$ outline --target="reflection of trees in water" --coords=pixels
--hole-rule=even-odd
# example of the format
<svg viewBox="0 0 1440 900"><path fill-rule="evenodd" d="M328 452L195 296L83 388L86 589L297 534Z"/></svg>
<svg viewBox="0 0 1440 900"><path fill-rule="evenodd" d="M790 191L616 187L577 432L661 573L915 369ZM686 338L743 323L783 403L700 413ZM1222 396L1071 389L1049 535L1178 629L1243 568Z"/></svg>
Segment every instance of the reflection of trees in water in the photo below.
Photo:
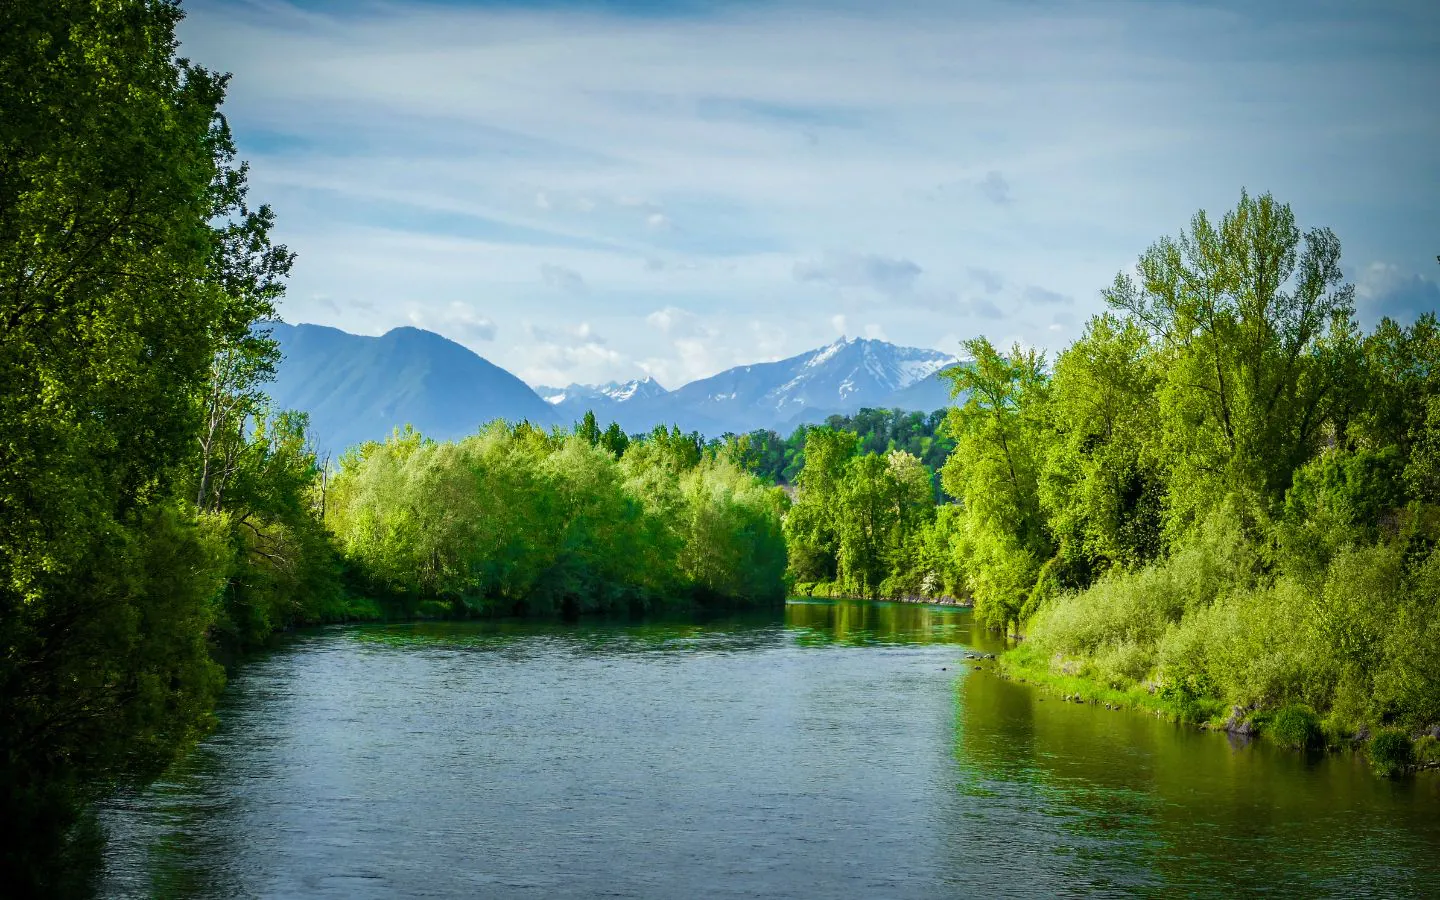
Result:
<svg viewBox="0 0 1440 900"><path fill-rule="evenodd" d="M803 629L796 639L805 644L841 643L858 645L877 643L931 644L965 644L970 642L972 619L968 610L922 604L894 603L875 603L864 601L829 600L825 601L791 601L785 607L785 625L792 629Z"/></svg>
<svg viewBox="0 0 1440 900"><path fill-rule="evenodd" d="M281 688L286 677L282 651L247 662L244 677L275 684L255 689L226 691L219 708L220 725L216 732L176 765L170 773L138 794L113 797L99 812L111 853L121 846L138 858L111 858L103 879L95 884L96 895L159 898L236 897L244 895L244 874L236 870L237 848L256 839L244 814L246 782L234 780L227 761L240 756L247 745L263 744L268 736L254 732L253 723L265 719L265 705L275 700L272 688Z"/></svg>
<svg viewBox="0 0 1440 900"><path fill-rule="evenodd" d="M1036 860L1035 888L1065 884L1068 891L1148 890L1224 893L1226 885L1318 895L1423 896L1440 872L1440 796L1435 785L1389 783L1375 778L1350 756L1304 757L1262 743L1235 749L1223 738L1135 713L1069 703L985 673L974 673L957 684L955 755L960 774L958 798L972 843L963 853L993 856L994 865L1010 865L1018 858Z"/></svg>
<svg viewBox="0 0 1440 900"><path fill-rule="evenodd" d="M552 650L558 645L578 654L614 654L664 651L687 652L692 651L735 652L776 646L784 641L779 610L771 612L747 612L727 615L632 617L587 617L572 622L529 619L423 622L353 628L349 633L351 640L377 648L412 648L417 646L526 654L527 648Z"/></svg>

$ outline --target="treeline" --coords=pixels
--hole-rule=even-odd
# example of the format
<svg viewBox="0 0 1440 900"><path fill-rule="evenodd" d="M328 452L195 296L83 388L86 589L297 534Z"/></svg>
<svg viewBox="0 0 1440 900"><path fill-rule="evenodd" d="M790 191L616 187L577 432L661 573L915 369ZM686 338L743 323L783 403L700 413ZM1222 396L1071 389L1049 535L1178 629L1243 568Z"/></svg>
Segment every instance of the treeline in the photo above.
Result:
<svg viewBox="0 0 1440 900"><path fill-rule="evenodd" d="M954 441L942 431L947 412L940 410L928 414L908 411L864 408L852 415L831 415L825 421L823 427L833 431L850 433L856 437L856 452L874 454L902 451L916 457L931 473L938 473L954 447ZM786 439L773 430L763 429L740 435L726 435L724 440L733 455L747 468L774 484L795 485L804 466L806 436L817 426L799 426Z"/></svg>
<svg viewBox="0 0 1440 900"><path fill-rule="evenodd" d="M90 802L158 775L211 724L226 661L288 626L378 615L373 592L403 615L644 609L680 602L759 602L784 598L783 493L743 471L719 445L663 428L635 439L587 420L574 434L495 424L469 440L440 445L409 433L347 453L333 478L306 438L305 415L272 410L264 392L278 358L263 324L274 317L294 255L271 241L272 211L253 204L221 108L227 78L176 58L177 4L163 0L0 4L0 427L0 765L0 812L10 828L0 852L0 877L16 894L58 894L79 890L94 861L66 855L95 847Z"/></svg>
<svg viewBox="0 0 1440 900"><path fill-rule="evenodd" d="M1288 206L1246 194L1218 223L1198 213L1185 234L1160 240L1140 258L1135 277L1120 276L1105 295L1110 311L1090 320L1082 337L1048 366L1043 356L1017 347L1005 355L980 338L966 344L976 363L951 375L968 400L949 414L957 445L942 473L945 490L958 500L949 542L979 618L996 627L1020 628L1026 639L1010 662L1037 677L1073 677L1138 698L1160 697L1187 717L1261 728L1275 713L1295 744L1394 726L1412 733L1440 723L1440 376L1440 328L1432 311L1408 326L1387 319L1366 335L1354 324L1353 289L1341 279L1339 242L1328 229L1299 230Z"/></svg>
<svg viewBox="0 0 1440 900"><path fill-rule="evenodd" d="M786 554L780 523L786 499L781 489L765 485L696 434L658 428L648 435L625 437L616 426L602 433L590 415L571 433L496 422L464 441L436 443L409 431L347 452L327 492L327 519L362 591L399 601L405 614L572 614L611 610L643 611L685 604L752 604L784 601Z"/></svg>

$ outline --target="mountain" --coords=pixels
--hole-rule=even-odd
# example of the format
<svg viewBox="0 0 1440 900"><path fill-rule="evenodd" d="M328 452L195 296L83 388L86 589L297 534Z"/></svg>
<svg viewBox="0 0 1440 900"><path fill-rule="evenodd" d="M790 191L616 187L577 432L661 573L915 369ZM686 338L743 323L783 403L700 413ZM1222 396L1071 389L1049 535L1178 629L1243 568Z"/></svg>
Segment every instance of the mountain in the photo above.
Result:
<svg viewBox="0 0 1440 900"><path fill-rule="evenodd" d="M588 410L593 410L601 419L608 415L613 419L612 410L625 404L641 406L668 393L660 384L651 377L621 382L613 381L598 385L571 384L563 388L535 386L535 392L553 406L562 419L579 419Z"/></svg>
<svg viewBox="0 0 1440 900"><path fill-rule="evenodd" d="M770 427L787 434L800 424L822 422L828 415L853 413L864 407L893 408L930 412L949 404L948 384L936 374L958 360L936 350L902 347L879 340L847 339L787 359L736 367L669 392L652 378L602 384L530 388L512 374L440 335L407 326L376 337L354 335L328 326L274 324L270 326L284 356L269 392L277 407L308 411L317 447L334 455L361 441L383 439L395 428L408 423L430 438L451 439L474 433L480 425L496 418L568 427L593 409L602 426L614 420L630 434L672 424L710 436Z"/></svg>
<svg viewBox="0 0 1440 900"><path fill-rule="evenodd" d="M269 323L283 356L269 394L278 408L308 411L317 448L336 454L361 441L384 439L394 428L409 423L428 438L451 439L474 433L481 424L493 419L526 420L543 425L559 424L563 419L521 380L461 345L431 332L409 327L396 328L379 337L362 336L319 325Z"/></svg>
<svg viewBox="0 0 1440 900"><path fill-rule="evenodd" d="M841 338L832 344L783 360L737 367L666 392L652 381L595 386L571 385L563 389L537 389L567 420L579 419L586 409L593 409L601 422L615 420L628 431L647 430L657 424L675 424L710 435L766 428L788 431L800 424L818 422L834 413L851 413L868 406L932 411L948 404L948 385L936 376L941 369L958 362L953 356L934 350L902 347L879 340Z"/></svg>
<svg viewBox="0 0 1440 900"><path fill-rule="evenodd" d="M935 350L902 347L879 340L842 338L827 346L780 361L734 368L687 385L670 394L669 402L679 409L687 409L730 424L736 430L793 425L820 420L831 414L852 412L865 407L890 407L893 396L958 361L952 356Z"/></svg>

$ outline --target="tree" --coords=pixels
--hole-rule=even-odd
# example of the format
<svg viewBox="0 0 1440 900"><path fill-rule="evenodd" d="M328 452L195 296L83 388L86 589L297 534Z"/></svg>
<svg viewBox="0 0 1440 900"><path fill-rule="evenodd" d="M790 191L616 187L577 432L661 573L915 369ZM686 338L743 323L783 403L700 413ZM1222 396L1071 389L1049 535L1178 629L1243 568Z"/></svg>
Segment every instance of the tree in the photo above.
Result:
<svg viewBox="0 0 1440 900"><path fill-rule="evenodd" d="M1015 346L1009 355L1002 355L983 337L964 342L973 364L946 370L954 396L966 396L965 403L950 410L947 426L957 443L941 474L945 491L960 500L963 510L957 547L964 558L978 619L1000 628L1023 619L1041 565L1054 550L1044 526L1038 488L1038 472L1045 432L1044 409L1048 394L1043 355Z"/></svg>
<svg viewBox="0 0 1440 900"><path fill-rule="evenodd" d="M600 442L601 434L594 412L588 409L574 432L594 447Z"/></svg>
<svg viewBox="0 0 1440 900"><path fill-rule="evenodd" d="M227 79L175 57L178 6L165 0L58 1L0 5L0 430L0 720L0 792L9 824L26 840L6 846L7 862L41 851L85 799L112 783L159 772L205 725L219 676L204 640L226 564L224 538L180 509L204 418L203 388L218 353L243 344L255 320L272 315L291 256L268 240L271 212L247 203L245 166L236 163L229 131L219 111Z"/></svg>
<svg viewBox="0 0 1440 900"><path fill-rule="evenodd" d="M1048 442L1040 475L1039 497L1047 528L1057 542L1063 587L1083 587L1112 566L1134 567L1156 558L1163 547L1161 534L1165 485L1155 392L1158 382L1151 345L1143 328L1106 314L1091 319L1083 335L1057 359L1047 411L1052 439Z"/></svg>
<svg viewBox="0 0 1440 900"><path fill-rule="evenodd" d="M1353 288L1341 280L1339 241L1328 228L1315 228L1301 235L1289 206L1266 194L1253 199L1243 190L1239 204L1215 225L1202 210L1178 239L1162 238L1140 257L1136 280L1120 274L1105 295L1108 303L1150 331L1160 345L1165 375L1161 401L1167 455L1172 461L1172 531L1178 533L1201 519L1220 497L1237 490L1262 507L1282 496L1296 467L1314 452L1341 383L1331 338L1346 331L1353 311Z"/></svg>

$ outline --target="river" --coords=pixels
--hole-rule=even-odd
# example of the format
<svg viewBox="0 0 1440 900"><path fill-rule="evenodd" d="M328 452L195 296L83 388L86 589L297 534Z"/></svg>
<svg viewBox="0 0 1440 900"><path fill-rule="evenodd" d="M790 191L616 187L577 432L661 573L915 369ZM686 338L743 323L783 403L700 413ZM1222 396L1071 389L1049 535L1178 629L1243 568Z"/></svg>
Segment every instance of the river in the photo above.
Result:
<svg viewBox="0 0 1440 900"><path fill-rule="evenodd" d="M1272 891L1286 896L1399 897L1440 895L1440 774L1380 781L1352 754L1309 757L1174 726L1140 714L1065 703L994 675L993 662L964 659L967 650L998 650L962 609L837 601L788 603L783 613L638 623L432 623L334 628L303 634L242 665L225 691L218 730L164 782L111 803L101 815L109 840L100 894L110 897L677 897L1224 896Z"/></svg>

